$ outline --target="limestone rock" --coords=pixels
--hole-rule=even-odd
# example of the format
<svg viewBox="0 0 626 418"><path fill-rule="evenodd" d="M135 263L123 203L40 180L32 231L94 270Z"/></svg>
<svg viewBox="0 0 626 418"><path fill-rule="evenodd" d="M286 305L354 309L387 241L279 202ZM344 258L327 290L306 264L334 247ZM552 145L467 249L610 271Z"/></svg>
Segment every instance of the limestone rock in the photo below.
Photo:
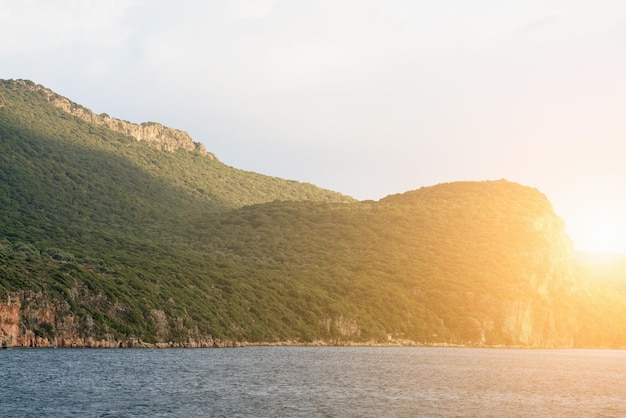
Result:
<svg viewBox="0 0 626 418"><path fill-rule="evenodd" d="M17 80L13 82L20 86L42 92L53 105L74 116L94 125L103 125L116 132L132 137L138 141L143 141L160 150L172 152L182 149L192 152L197 152L210 159L217 160L215 155L206 151L205 147L200 143L194 142L187 132L167 127L155 122L148 122L137 124L111 117L106 114L97 114L42 86L26 80ZM0 106L4 104L0 97Z"/></svg>

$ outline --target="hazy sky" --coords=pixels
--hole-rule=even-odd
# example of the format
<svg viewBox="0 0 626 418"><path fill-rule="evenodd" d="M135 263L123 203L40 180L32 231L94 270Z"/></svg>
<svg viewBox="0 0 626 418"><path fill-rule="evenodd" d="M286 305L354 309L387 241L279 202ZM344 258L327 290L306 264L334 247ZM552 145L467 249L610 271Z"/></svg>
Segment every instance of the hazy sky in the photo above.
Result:
<svg viewBox="0 0 626 418"><path fill-rule="evenodd" d="M327 0L8 0L0 2L0 78L28 78L97 112L136 122L155 121L186 131L227 164L247 170L312 183L362 199L374 199L436 183L459 180L507 179L537 188L549 196L558 214L564 218L578 247L585 247L584 228L604 222L610 230L626 237L626 93L626 2L615 0L512 1Z"/></svg>

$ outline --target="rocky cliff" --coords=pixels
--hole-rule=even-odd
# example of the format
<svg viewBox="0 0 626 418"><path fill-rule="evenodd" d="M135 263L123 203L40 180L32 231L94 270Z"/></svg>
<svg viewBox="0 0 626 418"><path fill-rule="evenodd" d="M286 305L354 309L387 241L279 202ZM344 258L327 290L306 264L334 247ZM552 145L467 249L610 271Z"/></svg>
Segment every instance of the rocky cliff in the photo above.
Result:
<svg viewBox="0 0 626 418"><path fill-rule="evenodd" d="M94 320L89 314L77 315L72 311L67 301L51 299L41 292L25 291L10 292L5 301L0 302L0 347L5 348L23 347L96 348L172 348L176 347L194 348L231 347L240 346L239 342L228 340L222 340L191 333L184 341L174 341L168 340L167 321L162 311L151 311L155 321L161 320L160 326L162 333L158 334L159 340L153 343L145 342L131 335L117 339L113 333L107 333L99 337L94 335Z"/></svg>
<svg viewBox="0 0 626 418"><path fill-rule="evenodd" d="M574 347L575 338L580 326L571 297L587 291L576 274L571 239L567 236L562 220L555 215L549 213L536 219L532 224L532 230L541 244L533 248L525 255L527 268L521 273L534 292L526 298L522 298L511 304L503 322L503 328L512 338L517 343L524 346L549 347Z"/></svg>
<svg viewBox="0 0 626 418"><path fill-rule="evenodd" d="M456 307L455 315L459 325L451 324L466 341L475 344L547 347L574 347L579 326L579 319L575 308L578 296L584 294L586 290L575 270L572 243L566 232L563 221L555 214L548 198L536 189L505 181L485 182L461 182L445 184L383 199L389 203L438 208L430 213L437 216L423 221L413 233L424 237L422 225L440 223L437 227L426 228L432 235L425 236L437 246L442 260L438 261L432 257L424 258L424 264L430 264L434 275L454 290L438 293L436 297Z"/></svg>
<svg viewBox="0 0 626 418"><path fill-rule="evenodd" d="M529 288L526 292L520 292L517 298L510 303L505 313L502 323L502 331L508 335L514 345L537 347L575 347L576 336L580 327L580 319L576 309L576 297L586 291L581 279L576 273L572 242L566 232L564 223L553 211L548 199L536 190L534 200L543 208L526 218L521 213L513 215L521 220L526 219L521 225L525 225L525 229L508 236L509 240L521 240L522 244L518 246L517 255L513 254L512 259L517 258L514 265L518 266L519 283ZM525 242L524 236L531 238Z"/></svg>
<svg viewBox="0 0 626 418"><path fill-rule="evenodd" d="M200 153L211 159L217 159L215 155L208 152L200 142L194 142L188 133L184 131L167 127L155 122L146 122L138 124L110 117L106 114L96 114L90 110L42 86L26 80L12 81L19 87L32 89L45 95L50 103L68 113L94 125L103 125L114 131L134 138L138 141L143 141L160 150L173 152L179 149ZM0 97L0 106L2 106L2 101Z"/></svg>

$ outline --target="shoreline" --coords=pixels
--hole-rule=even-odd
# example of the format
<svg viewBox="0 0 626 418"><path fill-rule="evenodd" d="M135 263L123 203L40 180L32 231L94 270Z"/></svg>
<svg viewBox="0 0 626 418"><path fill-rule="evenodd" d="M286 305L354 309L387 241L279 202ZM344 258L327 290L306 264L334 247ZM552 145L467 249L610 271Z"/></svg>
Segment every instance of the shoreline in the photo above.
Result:
<svg viewBox="0 0 626 418"><path fill-rule="evenodd" d="M121 341L115 340L95 340L87 339L52 341L38 341L40 344L16 344L10 345L3 342L0 349L199 349L222 348L271 347L351 347L396 348L400 347L443 348L472 348L495 349L525 349L529 350L544 349L579 349L602 350L624 350L626 347L606 347L598 346L594 347L576 346L542 346L467 344L443 343L429 343L406 340L383 342L326 341L320 340L309 342L292 341L260 342L222 340L207 340L183 342L170 342L149 343L133 338Z"/></svg>

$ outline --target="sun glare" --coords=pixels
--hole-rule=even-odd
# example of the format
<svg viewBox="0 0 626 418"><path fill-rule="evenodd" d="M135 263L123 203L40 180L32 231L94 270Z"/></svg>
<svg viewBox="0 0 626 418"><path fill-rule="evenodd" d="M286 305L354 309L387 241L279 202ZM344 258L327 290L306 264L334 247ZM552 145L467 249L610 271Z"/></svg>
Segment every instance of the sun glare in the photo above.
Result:
<svg viewBox="0 0 626 418"><path fill-rule="evenodd" d="M576 250L603 253L626 253L626 220L622 217L608 210L604 209L595 211L589 210L573 221L568 230L573 241Z"/></svg>
<svg viewBox="0 0 626 418"><path fill-rule="evenodd" d="M612 254L626 254L626 197L623 192L625 186L620 183L609 181L588 180L575 186L564 194L565 199L561 201L566 229L572 241L576 251Z"/></svg>
<svg viewBox="0 0 626 418"><path fill-rule="evenodd" d="M586 225L585 235L581 245L584 245L588 250L598 252L615 252L619 250L619 236L615 222L610 219L602 218L603 219L590 220L588 225Z"/></svg>

